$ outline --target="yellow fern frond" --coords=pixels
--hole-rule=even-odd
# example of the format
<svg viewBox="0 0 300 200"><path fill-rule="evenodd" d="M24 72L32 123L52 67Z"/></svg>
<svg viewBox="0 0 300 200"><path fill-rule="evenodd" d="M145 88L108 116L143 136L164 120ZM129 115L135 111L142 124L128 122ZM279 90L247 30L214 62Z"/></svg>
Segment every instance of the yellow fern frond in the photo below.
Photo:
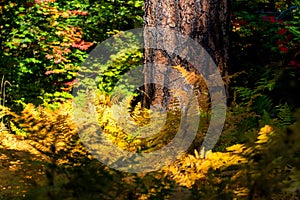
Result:
<svg viewBox="0 0 300 200"><path fill-rule="evenodd" d="M185 79L186 83L190 84L194 86L199 84L202 80L202 75L198 74L197 74L194 72L187 71L185 68L180 65L176 65L178 66L173 66L173 68L177 70L182 76Z"/></svg>

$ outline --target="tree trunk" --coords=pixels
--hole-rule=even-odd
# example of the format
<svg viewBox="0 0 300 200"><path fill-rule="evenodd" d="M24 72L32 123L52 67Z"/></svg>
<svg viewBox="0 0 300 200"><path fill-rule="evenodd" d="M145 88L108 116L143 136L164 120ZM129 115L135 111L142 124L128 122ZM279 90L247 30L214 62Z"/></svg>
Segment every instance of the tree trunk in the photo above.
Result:
<svg viewBox="0 0 300 200"><path fill-rule="evenodd" d="M220 71L223 77L227 77L227 68L229 40L229 25L230 21L228 0L218 0L214 1L204 0L149 0L144 0L144 23L145 28L154 27L168 28L193 39L197 42L208 52ZM160 46L164 47L177 42L176 39L167 41L158 33L156 41L161 44L157 44L157 48L145 48L144 55L144 84L145 94L143 104L145 108L151 105L159 105L170 109L172 101L171 94L173 92L168 89L170 84L174 84L178 75L172 72L170 66L180 65L188 71L193 71L199 74L190 63L179 56L174 54L170 54ZM176 84L178 88L185 87L177 82Z"/></svg>
<svg viewBox="0 0 300 200"><path fill-rule="evenodd" d="M199 118L200 113L206 112L208 117L205 126L201 127L206 133L205 138L202 133L198 134L189 149L198 149L201 157L205 157L210 150L214 147L222 131L225 119L226 111L226 96L224 86L224 79L227 86L228 80L226 80L228 67L229 29L230 22L229 5L228 0L144 0L144 64L143 68L144 82L144 95L142 106L160 112L165 110L169 113L172 113L181 118L180 127L182 138L182 142L188 143L191 133L198 131L192 127L200 123L195 119Z"/></svg>

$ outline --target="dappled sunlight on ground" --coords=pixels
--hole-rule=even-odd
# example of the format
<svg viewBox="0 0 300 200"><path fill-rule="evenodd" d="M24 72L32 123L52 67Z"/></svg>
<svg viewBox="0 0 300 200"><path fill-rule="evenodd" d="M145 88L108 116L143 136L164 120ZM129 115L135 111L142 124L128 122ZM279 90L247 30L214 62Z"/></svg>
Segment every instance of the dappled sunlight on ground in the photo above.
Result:
<svg viewBox="0 0 300 200"><path fill-rule="evenodd" d="M22 141L17 138L18 137L7 132L1 132L0 135L0 199L15 199L26 196L27 191L31 189L32 187L41 186L47 183L47 180L45 174L45 167L44 158L33 148L25 141Z"/></svg>

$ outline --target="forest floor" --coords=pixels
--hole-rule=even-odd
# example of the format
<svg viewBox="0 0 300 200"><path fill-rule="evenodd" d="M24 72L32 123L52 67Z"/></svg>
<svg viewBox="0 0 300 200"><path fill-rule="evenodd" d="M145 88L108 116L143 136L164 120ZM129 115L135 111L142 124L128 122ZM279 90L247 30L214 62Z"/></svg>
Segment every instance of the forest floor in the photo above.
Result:
<svg viewBox="0 0 300 200"><path fill-rule="evenodd" d="M49 184L49 180L46 175L47 165L49 162L48 158L31 145L30 146L30 141L14 134L9 133L9 131L0 131L0 200L18 200L23 198L26 199L44 200L48 198L47 193ZM189 190L178 185L174 190L171 199L188 199L191 194ZM100 199L111 199L109 197ZM118 198L122 200L127 198ZM114 191L118 193L118 190ZM72 199L71 197L66 199Z"/></svg>
<svg viewBox="0 0 300 200"><path fill-rule="evenodd" d="M47 183L47 179L45 173L45 158L25 140L21 140L21 138L6 131L2 131L4 132L0 132L0 200L13 199L20 199L20 197L25 197L27 192L34 187L42 185Z"/></svg>

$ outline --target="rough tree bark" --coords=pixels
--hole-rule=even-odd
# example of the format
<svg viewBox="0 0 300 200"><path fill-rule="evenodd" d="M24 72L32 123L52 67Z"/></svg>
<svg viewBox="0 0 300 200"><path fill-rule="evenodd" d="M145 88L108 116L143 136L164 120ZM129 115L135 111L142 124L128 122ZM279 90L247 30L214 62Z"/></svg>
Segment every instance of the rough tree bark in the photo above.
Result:
<svg viewBox="0 0 300 200"><path fill-rule="evenodd" d="M144 24L145 28L150 27L157 27L168 28L177 31L181 34L188 36L198 42L209 54L215 62L223 77L227 77L228 62L229 32L230 15L229 12L229 0L144 0ZM171 101L170 96L170 91L161 85L168 86L176 77L168 72L170 66L180 65L184 67L189 71L194 71L193 66L185 60L183 60L176 55L170 55L165 50L152 48L148 50L146 47L144 54L144 72L145 92L146 94L143 103L144 107L149 107L149 105L157 105L157 104L168 107ZM146 84L150 82L162 83L160 84ZM175 41L161 41L166 43Z"/></svg>

